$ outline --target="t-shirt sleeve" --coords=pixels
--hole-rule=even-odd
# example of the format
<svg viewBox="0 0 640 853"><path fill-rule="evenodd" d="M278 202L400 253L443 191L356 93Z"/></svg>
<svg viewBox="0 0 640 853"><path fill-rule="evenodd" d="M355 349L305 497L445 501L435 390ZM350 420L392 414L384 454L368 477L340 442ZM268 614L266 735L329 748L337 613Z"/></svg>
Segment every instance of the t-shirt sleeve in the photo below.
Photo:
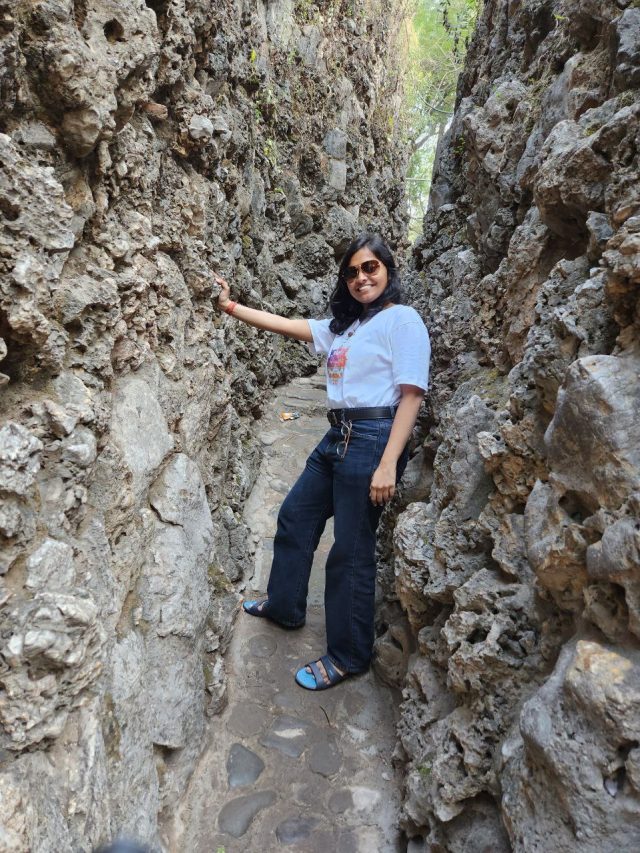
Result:
<svg viewBox="0 0 640 853"><path fill-rule="evenodd" d="M314 340L308 344L310 352L314 355L327 354L330 349L336 335L329 330L329 325L332 319L315 320L308 320L311 331Z"/></svg>
<svg viewBox="0 0 640 853"><path fill-rule="evenodd" d="M400 324L393 329L391 339L393 380L396 385L407 384L414 385L426 391L428 387L430 354L431 350L428 332L423 322L420 319Z"/></svg>

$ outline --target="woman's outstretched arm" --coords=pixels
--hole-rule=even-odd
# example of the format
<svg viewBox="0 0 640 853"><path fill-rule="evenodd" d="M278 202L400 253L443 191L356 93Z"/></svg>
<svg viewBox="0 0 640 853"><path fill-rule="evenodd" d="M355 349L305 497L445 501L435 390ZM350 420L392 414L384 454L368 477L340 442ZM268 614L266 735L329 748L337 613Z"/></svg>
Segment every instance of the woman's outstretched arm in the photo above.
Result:
<svg viewBox="0 0 640 853"><path fill-rule="evenodd" d="M257 328L291 337L298 340L309 342L313 340L310 326L307 320L286 318L279 315L235 303L230 298L230 289L228 284L222 277L215 275L214 279L221 289L218 298L218 305L221 310L226 310L229 305L234 304L231 313L233 317Z"/></svg>
<svg viewBox="0 0 640 853"><path fill-rule="evenodd" d="M379 464L373 475L370 487L370 500L377 505L381 505L392 498L395 492L397 462L412 432L424 394L421 388L411 385L400 385L402 395L397 409L387 444Z"/></svg>

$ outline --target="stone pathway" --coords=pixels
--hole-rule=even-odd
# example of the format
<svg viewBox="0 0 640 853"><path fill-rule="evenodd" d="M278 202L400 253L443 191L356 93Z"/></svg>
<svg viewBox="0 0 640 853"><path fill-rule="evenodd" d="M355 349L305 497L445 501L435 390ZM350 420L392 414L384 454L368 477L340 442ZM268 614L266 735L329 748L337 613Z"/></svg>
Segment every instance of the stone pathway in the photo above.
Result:
<svg viewBox="0 0 640 853"><path fill-rule="evenodd" d="M190 853L262 853L281 849L328 853L393 853L405 850L396 827L400 786L391 767L391 755L395 742L395 697L371 673L348 680L332 689L315 694L297 687L292 676L300 665L324 652L323 567L332 536L328 528L317 553L310 585L310 603L305 628L288 632L267 621L239 614L227 659L229 705L221 716L211 719L209 744L192 779L186 803L175 821L177 841L170 849ZM303 466L306 456L327 428L321 377L297 380L282 390L264 420L265 459L256 486L247 505L246 516L256 540L256 570L251 584L255 593L266 590L278 506ZM300 419L281 423L280 411L300 411Z"/></svg>

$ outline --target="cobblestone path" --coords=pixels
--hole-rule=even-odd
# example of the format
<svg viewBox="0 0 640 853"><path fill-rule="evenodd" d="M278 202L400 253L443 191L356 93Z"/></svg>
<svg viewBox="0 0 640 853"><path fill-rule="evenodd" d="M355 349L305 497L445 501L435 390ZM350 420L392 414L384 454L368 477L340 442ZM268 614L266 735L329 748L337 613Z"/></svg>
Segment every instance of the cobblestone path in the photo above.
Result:
<svg viewBox="0 0 640 853"><path fill-rule="evenodd" d="M328 528L317 552L310 588L310 605L305 628L288 632L269 622L239 613L227 659L229 703L223 714L211 720L208 746L191 781L187 804L178 817L180 842L176 849L187 853L262 853L279 850L339 853L395 853L404 849L396 829L399 789L390 760L395 741L394 696L371 672L316 694L299 688L293 680L297 667L325 652L323 597L323 564L332 539ZM280 502L304 465L306 456L327 428L323 388L320 377L293 381L274 399L272 411L265 415L262 439L266 449L262 468L245 513L256 540L256 570L246 597L266 589L277 513ZM281 423L279 413L284 410L301 412L299 419Z"/></svg>

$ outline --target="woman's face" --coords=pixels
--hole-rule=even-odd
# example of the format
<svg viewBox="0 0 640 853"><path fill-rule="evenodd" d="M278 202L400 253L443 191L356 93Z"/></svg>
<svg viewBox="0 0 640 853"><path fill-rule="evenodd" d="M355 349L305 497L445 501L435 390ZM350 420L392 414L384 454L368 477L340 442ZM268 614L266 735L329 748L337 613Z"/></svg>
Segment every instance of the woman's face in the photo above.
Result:
<svg viewBox="0 0 640 853"><path fill-rule="evenodd" d="M372 304L385 290L388 282L388 272L385 266L368 247L364 247L356 252L351 258L345 272L345 279L350 294L355 300L364 305ZM374 271L373 267L377 267Z"/></svg>

